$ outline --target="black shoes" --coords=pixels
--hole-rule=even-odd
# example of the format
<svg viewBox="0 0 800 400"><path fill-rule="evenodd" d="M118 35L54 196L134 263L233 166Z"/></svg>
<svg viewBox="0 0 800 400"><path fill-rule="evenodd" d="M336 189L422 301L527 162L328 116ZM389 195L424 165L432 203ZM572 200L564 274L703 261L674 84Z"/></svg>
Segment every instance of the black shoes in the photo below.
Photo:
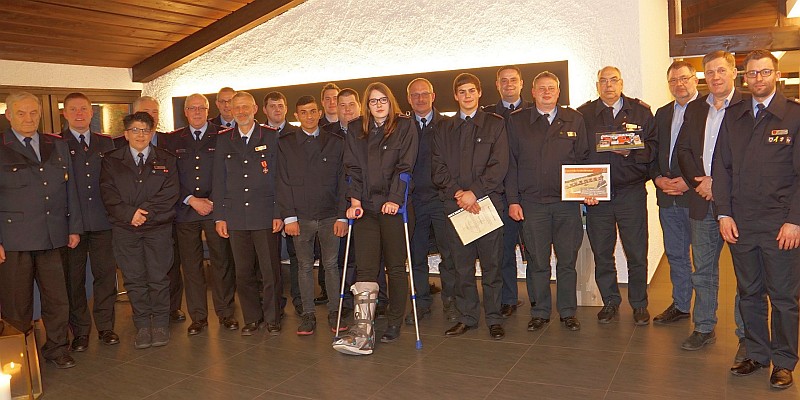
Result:
<svg viewBox="0 0 800 400"><path fill-rule="evenodd" d="M77 352L82 352L88 350L89 340L88 335L81 335L75 337L71 343L71 350Z"/></svg>
<svg viewBox="0 0 800 400"><path fill-rule="evenodd" d="M430 308L426 308L424 309L418 309L417 311L417 315L418 321L419 321L423 320L426 316L430 316L431 312ZM404 320L404 321L406 325L414 325L414 319L413 310L407 314Z"/></svg>
<svg viewBox="0 0 800 400"><path fill-rule="evenodd" d="M114 345L119 343L120 339L118 335L112 330L106 330L98 332L98 337L101 342L106 345Z"/></svg>
<svg viewBox="0 0 800 400"><path fill-rule="evenodd" d="M381 342L386 343L390 343L396 341L400 335L400 331L401 327L398 325L389 325L386 331L380 339Z"/></svg>
<svg viewBox="0 0 800 400"><path fill-rule="evenodd" d="M208 326L208 324L207 319L202 319L197 321L193 321L187 329L188 336L189 335L196 335L200 333L203 329L204 328Z"/></svg>
<svg viewBox="0 0 800 400"><path fill-rule="evenodd" d="M793 383L792 371L785 368L775 367L770 377L770 381L771 387L778 389L785 389L791 387Z"/></svg>
<svg viewBox="0 0 800 400"><path fill-rule="evenodd" d="M605 305L597 315L598 322L603 324L607 324L613 321L616 317L618 313L618 305Z"/></svg>
<svg viewBox="0 0 800 400"><path fill-rule="evenodd" d="M260 326L263 322L263 320L258 320L260 321L245 324L242 328L241 331L241 336L251 336L255 334L258 330Z"/></svg>
<svg viewBox="0 0 800 400"><path fill-rule="evenodd" d="M459 322L445 332L445 336L450 337L454 337L462 335L468 331L476 327L473 326L469 326L463 323Z"/></svg>
<svg viewBox="0 0 800 400"><path fill-rule="evenodd" d="M504 338L505 334L505 331L501 324L494 324L489 326L489 333L491 338L495 340L499 340Z"/></svg>
<svg viewBox="0 0 800 400"><path fill-rule="evenodd" d="M542 328L547 324L548 324L550 320L548 319L541 318L537 317L533 317L529 322L527 326L527 330L530 331L534 331L538 330Z"/></svg>
<svg viewBox="0 0 800 400"><path fill-rule="evenodd" d="M268 323L267 326L267 333L273 336L275 336L279 335L281 330L281 326L280 322L276 322L278 323Z"/></svg>
<svg viewBox="0 0 800 400"><path fill-rule="evenodd" d="M671 323L676 322L683 319L687 319L690 317L690 313L680 311L674 303L663 312L654 317L653 322L659 324L667 324Z"/></svg>
<svg viewBox="0 0 800 400"><path fill-rule="evenodd" d="M239 324L237 320L232 317L224 317L220 319L220 325L221 325L226 329L234 331L239 329Z"/></svg>
<svg viewBox="0 0 800 400"><path fill-rule="evenodd" d="M650 319L650 315L646 307L642 307L638 308L634 308L633 312L634 322L635 326L645 326L649 324Z"/></svg>
<svg viewBox="0 0 800 400"><path fill-rule="evenodd" d="M325 289L324 288L321 292L319 297L314 298L314 304L316 305L320 305L327 304L329 301L328 295Z"/></svg>
<svg viewBox="0 0 800 400"><path fill-rule="evenodd" d="M745 376L750 375L762 368L767 368L769 365L764 365L752 360L748 358L743 361L738 365L730 369L731 373L736 376Z"/></svg>
<svg viewBox="0 0 800 400"><path fill-rule="evenodd" d="M708 333L702 333L695 330L683 343L681 346L682 349L690 351L694 351L702 349L706 344L711 344L715 343L716 339L714 330Z"/></svg>
<svg viewBox="0 0 800 400"><path fill-rule="evenodd" d="M57 368L62 369L66 369L74 367L76 364L74 359L68 354L63 354L53 359L48 359L48 361L53 362Z"/></svg>
<svg viewBox="0 0 800 400"><path fill-rule="evenodd" d="M170 321L173 322L182 322L186 320L186 317L184 313L179 309L170 312Z"/></svg>
<svg viewBox="0 0 800 400"><path fill-rule="evenodd" d="M510 305L512 304L501 304L500 312L503 317L510 317L515 312L518 307L522 305L522 301L517 301L516 304Z"/></svg>
<svg viewBox="0 0 800 400"><path fill-rule="evenodd" d="M568 317L560 318L560 321L564 323L564 325L568 330L572 331L576 331L580 330L580 323L576 317L575 316L572 316Z"/></svg>

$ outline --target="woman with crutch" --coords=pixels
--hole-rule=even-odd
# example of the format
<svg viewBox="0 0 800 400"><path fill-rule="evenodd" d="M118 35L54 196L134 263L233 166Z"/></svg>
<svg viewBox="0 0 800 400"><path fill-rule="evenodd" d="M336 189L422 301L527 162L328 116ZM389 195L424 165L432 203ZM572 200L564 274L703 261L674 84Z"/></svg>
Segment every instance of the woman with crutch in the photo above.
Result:
<svg viewBox="0 0 800 400"><path fill-rule="evenodd" d="M376 82L369 85L364 93L361 117L349 123L344 154L344 164L350 183L346 193L350 204L347 210L347 219L355 219L353 228L358 239L353 245L358 265L356 283L350 288L354 295L354 326L349 334L343 336L332 345L336 350L346 354L361 355L371 354L374 348L375 338L373 324L378 292L376 280L383 259L388 279L389 302L388 315L388 328L381 338L382 342L389 343L398 339L406 305L406 296L409 290L405 267L407 257L403 219L398 210L403 206L407 183L400 179L400 173L410 173L415 162L418 148L416 128L411 118L399 113L398 103L389 88L384 83Z"/></svg>

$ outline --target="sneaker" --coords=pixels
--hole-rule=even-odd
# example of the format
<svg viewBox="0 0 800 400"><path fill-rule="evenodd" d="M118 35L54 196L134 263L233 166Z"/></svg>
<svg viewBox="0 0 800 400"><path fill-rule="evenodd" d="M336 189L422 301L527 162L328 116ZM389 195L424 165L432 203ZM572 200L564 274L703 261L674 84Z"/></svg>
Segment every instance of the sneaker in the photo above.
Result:
<svg viewBox="0 0 800 400"><path fill-rule="evenodd" d="M681 346L682 349L690 351L694 351L702 349L706 344L713 344L716 340L715 334L714 330L709 333L702 333L695 330L683 343Z"/></svg>
<svg viewBox="0 0 800 400"><path fill-rule="evenodd" d="M331 311L328 315L328 322L332 333L336 333L348 330L349 328L347 324L343 318L340 322L338 319L338 311ZM339 323L339 328L337 332L337 322Z"/></svg>
<svg viewBox="0 0 800 400"><path fill-rule="evenodd" d="M169 342L170 338L170 333L167 327L163 327L152 328L152 346L154 347L165 346Z"/></svg>
<svg viewBox="0 0 800 400"><path fill-rule="evenodd" d="M152 334L150 328L139 328L135 337L134 344L136 349L145 349L151 347L152 343Z"/></svg>
<svg viewBox="0 0 800 400"><path fill-rule="evenodd" d="M597 315L599 323L606 324L612 322L617 315L618 311L618 305L605 305Z"/></svg>
<svg viewBox="0 0 800 400"><path fill-rule="evenodd" d="M297 329L297 335L302 336L307 336L313 334L316 326L316 320L315 313L307 313L302 316L302 321L300 325Z"/></svg>
<svg viewBox="0 0 800 400"><path fill-rule="evenodd" d="M639 308L634 308L633 313L634 321L635 325L640 326L644 326L649 324L650 319L650 315L646 307L641 307Z"/></svg>
<svg viewBox="0 0 800 400"><path fill-rule="evenodd" d="M690 313L681 311L677 308L676 304L672 303L666 310L660 314L653 318L653 322L659 324L667 324L678 321L682 319L686 319L690 317Z"/></svg>

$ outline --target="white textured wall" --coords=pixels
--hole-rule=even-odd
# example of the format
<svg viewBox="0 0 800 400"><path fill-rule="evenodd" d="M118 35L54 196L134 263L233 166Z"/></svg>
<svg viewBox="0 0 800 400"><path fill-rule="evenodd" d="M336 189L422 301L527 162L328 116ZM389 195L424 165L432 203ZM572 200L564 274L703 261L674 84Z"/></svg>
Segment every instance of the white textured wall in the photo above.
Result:
<svg viewBox="0 0 800 400"><path fill-rule="evenodd" d="M158 98L162 104L161 126L172 126L171 98L197 92L215 92L223 86L245 89L429 71L563 60L569 60L570 97L575 107L596 96L594 83L597 69L611 63L622 69L627 95L643 98L654 106L667 102L668 94L662 72L669 64L666 0L520 0L480 2L462 0L434 1L409 0L391 3L349 0L309 0L280 16L251 30L144 86L144 93Z"/></svg>
<svg viewBox="0 0 800 400"><path fill-rule="evenodd" d="M58 64L0 60L0 85L47 87L62 87L131 90L142 90L143 84L132 82L130 68L118 68L83 66Z"/></svg>

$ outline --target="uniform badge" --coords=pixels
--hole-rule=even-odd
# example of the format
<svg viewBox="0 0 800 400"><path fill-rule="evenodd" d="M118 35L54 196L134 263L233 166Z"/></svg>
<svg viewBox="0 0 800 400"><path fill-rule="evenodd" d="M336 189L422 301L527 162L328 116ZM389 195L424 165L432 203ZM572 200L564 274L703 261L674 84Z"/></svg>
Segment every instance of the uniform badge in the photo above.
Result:
<svg viewBox="0 0 800 400"><path fill-rule="evenodd" d="M771 132L771 136L786 135L788 135L788 130L786 129L783 129L779 130L772 130Z"/></svg>
<svg viewBox="0 0 800 400"><path fill-rule="evenodd" d="M266 160L262 160L264 161L261 161L262 171L264 174L267 174L269 170L268 169L267 167L268 165Z"/></svg>
<svg viewBox="0 0 800 400"><path fill-rule="evenodd" d="M263 145L255 147L255 151L262 151L267 149L267 146L266 145Z"/></svg>
<svg viewBox="0 0 800 400"><path fill-rule="evenodd" d="M569 131L567 132L566 133L567 137L576 137L577 135L577 133L573 131Z"/></svg>
<svg viewBox="0 0 800 400"><path fill-rule="evenodd" d="M789 136L771 136L769 137L768 138L768 143L791 145L793 139Z"/></svg>
<svg viewBox="0 0 800 400"><path fill-rule="evenodd" d="M70 150L70 154L73 155L77 154L76 153L75 150Z"/></svg>
<svg viewBox="0 0 800 400"><path fill-rule="evenodd" d="M642 128L638 125L629 123L626 123L625 126L625 130L630 131L636 130L640 130Z"/></svg>

